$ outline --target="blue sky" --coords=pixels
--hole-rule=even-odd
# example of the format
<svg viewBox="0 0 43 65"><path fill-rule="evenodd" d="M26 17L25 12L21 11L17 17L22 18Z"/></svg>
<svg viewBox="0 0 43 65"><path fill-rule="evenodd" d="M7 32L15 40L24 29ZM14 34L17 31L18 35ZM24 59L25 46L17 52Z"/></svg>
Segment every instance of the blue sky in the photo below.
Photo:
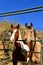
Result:
<svg viewBox="0 0 43 65"><path fill-rule="evenodd" d="M12 11L17 10L28 8L34 7L37 6L43 5L43 0L0 0L0 13L3 12L8 12ZM2 20L7 19L11 22L9 23L14 23L14 21L18 21L16 22L19 23L23 25L25 25L26 22L29 24L32 22L35 28L43 28L43 12L39 12L35 13L32 13L28 14L30 13L27 14L19 15L7 17L4 17L0 18L0 21L4 21Z"/></svg>

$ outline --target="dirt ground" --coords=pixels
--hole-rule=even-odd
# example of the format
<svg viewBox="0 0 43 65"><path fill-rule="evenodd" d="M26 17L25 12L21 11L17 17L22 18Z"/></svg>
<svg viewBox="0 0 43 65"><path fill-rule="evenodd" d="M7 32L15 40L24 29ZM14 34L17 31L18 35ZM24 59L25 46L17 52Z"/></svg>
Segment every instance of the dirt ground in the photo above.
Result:
<svg viewBox="0 0 43 65"><path fill-rule="evenodd" d="M5 61L1 60L3 61L0 60L0 65L13 65L13 63L12 62L8 62L4 60ZM0 50L0 58L3 58L1 59L6 58L5 53L3 50ZM0 43L0 49L3 49L3 45L1 40ZM22 65L22 63L18 62L17 65ZM9 51L11 58L12 58L11 54L13 53L10 51ZM25 65L24 63L23 65ZM11 44L11 46L12 46L12 45ZM7 62L7 63L6 64L6 62Z"/></svg>
<svg viewBox="0 0 43 65"><path fill-rule="evenodd" d="M0 65L13 65L13 63L8 61L8 62L4 60L5 61L1 60L3 61L0 60ZM3 50L0 50L0 58L3 58L1 59L6 58L5 53ZM3 45L1 40L0 43L0 49L3 49ZM27 64L24 64L23 62L23 64L19 62L18 61L17 65L27 65ZM12 59L12 53L13 52L9 51L10 58ZM31 65L29 63L28 65ZM11 45L12 47L12 44ZM13 44L13 46L14 46L14 45ZM43 50L42 49L42 51L43 51ZM43 64L43 61L42 62Z"/></svg>

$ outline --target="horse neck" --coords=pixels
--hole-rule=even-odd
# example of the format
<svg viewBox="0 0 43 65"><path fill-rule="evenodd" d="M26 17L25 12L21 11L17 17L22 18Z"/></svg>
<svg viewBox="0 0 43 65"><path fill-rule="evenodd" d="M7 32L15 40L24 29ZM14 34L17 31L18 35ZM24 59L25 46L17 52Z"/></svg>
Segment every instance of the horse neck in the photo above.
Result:
<svg viewBox="0 0 43 65"><path fill-rule="evenodd" d="M32 34L32 40L35 40L35 36L37 41L38 39L38 35L37 37L36 31L33 31Z"/></svg>

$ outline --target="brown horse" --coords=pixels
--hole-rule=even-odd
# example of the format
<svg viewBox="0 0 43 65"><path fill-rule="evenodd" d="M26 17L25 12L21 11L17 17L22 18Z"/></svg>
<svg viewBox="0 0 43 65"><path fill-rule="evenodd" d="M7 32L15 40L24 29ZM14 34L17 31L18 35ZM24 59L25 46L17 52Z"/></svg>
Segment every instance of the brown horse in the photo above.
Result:
<svg viewBox="0 0 43 65"><path fill-rule="evenodd" d="M17 65L17 61L27 61L25 60L29 61L29 56L28 58L29 52L27 52L27 57L26 59L22 53L21 52L21 48L22 50L26 49L24 50L29 51L29 47L25 44L23 43L20 30L19 27L19 23L17 26L13 26L11 23L11 35L10 39L13 43L14 42L16 48L14 52L13 50L12 58L13 56L13 65ZM20 40L21 40L21 41L20 42Z"/></svg>
<svg viewBox="0 0 43 65"><path fill-rule="evenodd" d="M36 32L33 27L33 26L32 22L29 27L26 22L26 26L27 30L26 28L24 36L23 38L26 42L30 50L31 51L37 52L41 52L41 43L38 41L31 41L34 40L38 40L38 35L37 37ZM40 58L41 54L35 53L31 53L30 56L30 58L31 62L40 63Z"/></svg>

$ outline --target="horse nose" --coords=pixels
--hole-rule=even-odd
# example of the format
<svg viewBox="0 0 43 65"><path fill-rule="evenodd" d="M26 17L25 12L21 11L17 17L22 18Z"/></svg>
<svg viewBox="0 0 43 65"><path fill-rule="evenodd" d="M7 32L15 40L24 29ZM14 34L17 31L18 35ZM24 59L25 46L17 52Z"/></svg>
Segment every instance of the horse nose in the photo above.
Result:
<svg viewBox="0 0 43 65"><path fill-rule="evenodd" d="M25 39L25 43L27 40L28 39Z"/></svg>
<svg viewBox="0 0 43 65"><path fill-rule="evenodd" d="M13 41L10 37L10 42L13 43L14 43L14 39Z"/></svg>
<svg viewBox="0 0 43 65"><path fill-rule="evenodd" d="M10 39L11 43L13 40L11 36Z"/></svg>

